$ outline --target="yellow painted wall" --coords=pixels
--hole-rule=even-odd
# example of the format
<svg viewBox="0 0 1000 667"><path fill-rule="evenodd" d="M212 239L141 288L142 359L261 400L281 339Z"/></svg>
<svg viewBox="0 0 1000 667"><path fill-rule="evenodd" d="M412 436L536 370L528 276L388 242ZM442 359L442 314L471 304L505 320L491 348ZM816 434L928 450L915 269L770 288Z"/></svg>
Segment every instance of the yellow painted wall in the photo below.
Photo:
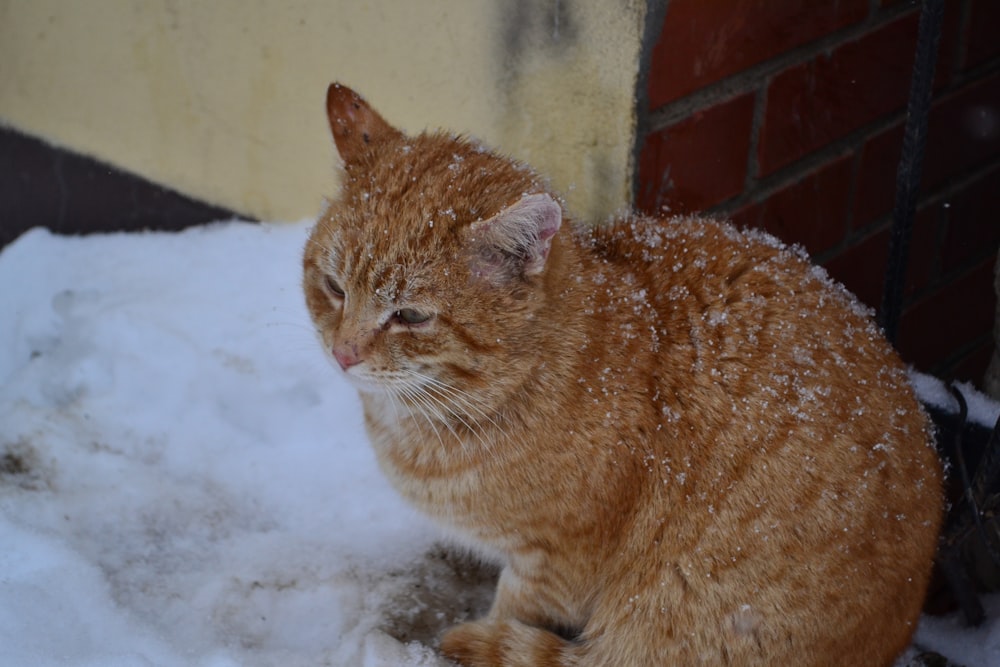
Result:
<svg viewBox="0 0 1000 667"><path fill-rule="evenodd" d="M336 192L335 152L327 130L323 101L327 83L336 79L360 91L387 119L411 132L441 127L473 135L547 173L579 216L597 220L627 203L635 122L634 99L645 5L641 0L360 0L0 0L0 123L123 168L194 197L264 219L295 219L315 215L323 197Z"/></svg>

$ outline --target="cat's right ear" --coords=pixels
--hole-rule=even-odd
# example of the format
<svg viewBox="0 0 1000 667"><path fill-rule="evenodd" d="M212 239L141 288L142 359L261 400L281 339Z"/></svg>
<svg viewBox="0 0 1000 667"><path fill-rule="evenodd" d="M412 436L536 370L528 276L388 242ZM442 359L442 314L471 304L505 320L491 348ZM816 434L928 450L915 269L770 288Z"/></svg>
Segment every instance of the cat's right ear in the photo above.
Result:
<svg viewBox="0 0 1000 667"><path fill-rule="evenodd" d="M496 282L516 276L523 277L536 275L542 272L549 254L553 237L560 228L562 220L562 208L552 197L544 193L526 195L491 218L475 222L468 228L469 242L473 251L472 268L474 275Z"/></svg>
<svg viewBox="0 0 1000 667"><path fill-rule="evenodd" d="M335 82L328 87L326 102L327 112L330 126L337 149L344 162L349 164L354 161L362 154L367 151L370 145L387 137L400 134L398 130L387 123L377 112L373 110L363 98L350 88Z"/></svg>

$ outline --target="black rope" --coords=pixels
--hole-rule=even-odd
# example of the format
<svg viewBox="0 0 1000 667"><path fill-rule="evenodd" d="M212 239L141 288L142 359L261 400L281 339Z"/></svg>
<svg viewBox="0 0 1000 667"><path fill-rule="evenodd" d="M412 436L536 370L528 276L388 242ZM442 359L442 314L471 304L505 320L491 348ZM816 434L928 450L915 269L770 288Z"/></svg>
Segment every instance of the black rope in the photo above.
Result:
<svg viewBox="0 0 1000 667"><path fill-rule="evenodd" d="M965 456L965 445L962 435L967 425L968 409L964 394L953 384L948 388L958 405L957 423L953 440L951 458L957 471L962 494L949 510L938 550L937 561L952 593L962 610L968 624L975 627L985 619L985 611L978 598L977 587L983 585L977 574L978 569L976 553L985 553L994 568L1000 568L1000 552L997 539L997 519L994 514L997 499L995 487L1000 469L1000 417L993 427L974 474L970 476Z"/></svg>
<svg viewBox="0 0 1000 667"><path fill-rule="evenodd" d="M960 423L955 445L957 462L964 490L963 499L971 516L983 547L995 567L1000 568L1000 553L992 535L983 522L983 506L986 502L991 485L996 481L1000 472L1000 417L993 429L976 470L974 478L970 479L964 456L960 434L967 420L968 410L964 397L955 385L951 385L949 389L958 402L960 411Z"/></svg>
<svg viewBox="0 0 1000 667"><path fill-rule="evenodd" d="M901 155L896 178L896 191L888 259L879 322L889 341L895 345L901 308L906 264L922 170L927 128L943 11L944 0L924 0L921 8L914 66L912 76Z"/></svg>
<svg viewBox="0 0 1000 667"><path fill-rule="evenodd" d="M972 491L980 498L985 498L991 489L1000 479L1000 416L998 416L988 440L981 460L978 466L972 482Z"/></svg>
<svg viewBox="0 0 1000 667"><path fill-rule="evenodd" d="M997 429L991 434L990 441L977 468L974 480L970 477L965 459L962 432L966 425L968 416L967 403L961 391L954 384L948 387L959 406L958 425L954 443L955 459L963 489L963 496L953 509L961 513L954 523L960 527L967 523L963 518L970 516L984 548L995 566L1000 567L1000 555L989 532L983 522L983 512L981 508L986 498L988 486L997 472L996 466L1000 458L997 450L992 448L996 446L995 438Z"/></svg>

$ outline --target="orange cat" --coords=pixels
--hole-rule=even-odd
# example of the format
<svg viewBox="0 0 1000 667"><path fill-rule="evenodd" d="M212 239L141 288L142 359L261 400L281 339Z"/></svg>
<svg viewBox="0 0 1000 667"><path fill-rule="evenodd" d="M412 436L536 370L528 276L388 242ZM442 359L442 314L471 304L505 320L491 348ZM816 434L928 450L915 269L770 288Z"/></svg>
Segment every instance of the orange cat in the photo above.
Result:
<svg viewBox="0 0 1000 667"><path fill-rule="evenodd" d="M763 234L692 216L669 219L625 218L600 228L574 225L549 187L529 168L455 136L434 133L409 137L389 125L354 92L334 83L327 92L328 118L346 171L342 191L320 218L304 251L304 287L308 306L326 350L360 391L369 435L383 470L401 494L473 548L505 563L489 616L451 629L441 641L444 654L467 666L889 665L911 638L928 581L942 510L939 466L926 419L898 358L857 303L802 254Z"/></svg>

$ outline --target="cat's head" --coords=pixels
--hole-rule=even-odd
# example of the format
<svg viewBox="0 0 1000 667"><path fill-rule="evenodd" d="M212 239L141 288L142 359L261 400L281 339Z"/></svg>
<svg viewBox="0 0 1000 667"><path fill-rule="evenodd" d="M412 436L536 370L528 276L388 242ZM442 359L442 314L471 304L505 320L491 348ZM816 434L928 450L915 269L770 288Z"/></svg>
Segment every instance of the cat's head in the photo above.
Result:
<svg viewBox="0 0 1000 667"><path fill-rule="evenodd" d="M563 219L562 209L535 174L522 165L461 138L436 132L409 137L390 125L355 92L333 83L327 93L327 109L332 133L345 170L342 189L320 217L307 244L304 259L304 287L308 308L326 351L362 392L384 392L434 413L485 411L525 378L541 357L534 332L538 314L546 305L546 275L560 248L555 236Z"/></svg>

